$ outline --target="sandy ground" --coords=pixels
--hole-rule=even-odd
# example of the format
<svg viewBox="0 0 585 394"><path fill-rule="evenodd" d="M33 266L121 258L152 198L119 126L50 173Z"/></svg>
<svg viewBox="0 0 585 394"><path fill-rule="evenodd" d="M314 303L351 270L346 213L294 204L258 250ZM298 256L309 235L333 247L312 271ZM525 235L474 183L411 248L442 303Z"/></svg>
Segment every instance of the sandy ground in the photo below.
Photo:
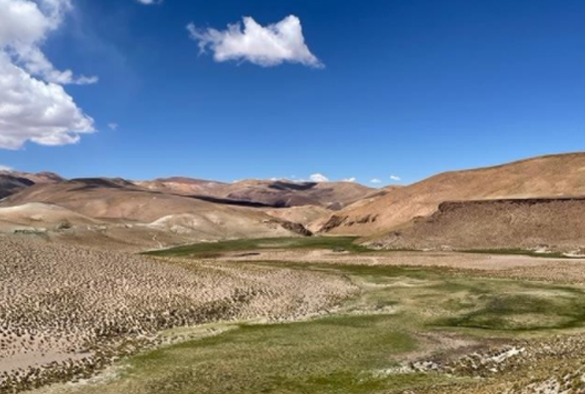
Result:
<svg viewBox="0 0 585 394"><path fill-rule="evenodd" d="M303 251L284 251L260 251L244 256L233 253L224 255L218 261L255 261L351 264L408 266L436 267L449 268L456 270L464 270L481 275L506 278L549 281L563 283L585 283L585 259L566 259L536 258L519 255L497 255L445 252L385 252L355 255L347 253L337 253L323 250Z"/></svg>

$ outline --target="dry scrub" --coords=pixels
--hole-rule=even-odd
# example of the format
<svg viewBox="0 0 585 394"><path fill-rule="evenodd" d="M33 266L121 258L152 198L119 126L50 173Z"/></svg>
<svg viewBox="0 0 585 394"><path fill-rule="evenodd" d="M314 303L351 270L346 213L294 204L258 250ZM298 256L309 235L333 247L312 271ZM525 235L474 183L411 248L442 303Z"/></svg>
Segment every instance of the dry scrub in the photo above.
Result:
<svg viewBox="0 0 585 394"><path fill-rule="evenodd" d="M39 386L51 381L65 381L88 375L112 361L117 356L130 353L157 342L156 333L164 329L219 320L261 318L269 320L291 319L310 315L332 306L356 290L346 279L330 275L274 268L241 268L223 266L219 263L185 263L181 266L127 254L78 248L19 237L0 237L0 379L0 393L8 393Z"/></svg>

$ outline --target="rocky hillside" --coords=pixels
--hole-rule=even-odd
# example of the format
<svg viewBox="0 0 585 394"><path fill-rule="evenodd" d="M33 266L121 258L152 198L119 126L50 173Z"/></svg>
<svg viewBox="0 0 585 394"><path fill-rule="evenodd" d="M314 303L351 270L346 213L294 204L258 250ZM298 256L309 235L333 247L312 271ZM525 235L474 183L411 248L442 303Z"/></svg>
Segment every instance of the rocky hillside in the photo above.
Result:
<svg viewBox="0 0 585 394"><path fill-rule="evenodd" d="M437 211L429 217L416 219L405 225L398 227L372 244L378 247L393 249L439 250L493 250L498 249L515 250L519 249L546 252L562 252L583 253L585 249L585 198L558 198L538 199L517 199L451 202L442 203Z"/></svg>
<svg viewBox="0 0 585 394"><path fill-rule="evenodd" d="M253 205L270 208L277 208L314 205L334 210L340 209L368 196L376 190L359 184L350 182L296 182L284 180L245 180L232 183L226 183L179 177L150 181L134 182L139 186L152 190L193 196L215 202L245 205Z"/></svg>
<svg viewBox="0 0 585 394"><path fill-rule="evenodd" d="M335 234L346 234L367 236L386 232L419 216L426 216L434 213L442 202L493 199L585 196L585 152L561 155L545 156L493 167L463 171L449 172L438 175L409 186L388 190L386 194L372 199L368 202L355 204L335 213L322 227L323 232Z"/></svg>

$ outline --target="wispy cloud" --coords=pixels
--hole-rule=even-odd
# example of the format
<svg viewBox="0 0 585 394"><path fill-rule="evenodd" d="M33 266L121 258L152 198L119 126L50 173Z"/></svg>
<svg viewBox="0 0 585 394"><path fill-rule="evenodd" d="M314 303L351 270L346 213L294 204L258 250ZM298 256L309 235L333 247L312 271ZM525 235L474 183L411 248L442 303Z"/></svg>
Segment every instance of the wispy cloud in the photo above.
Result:
<svg viewBox="0 0 585 394"><path fill-rule="evenodd" d="M381 180L377 178L374 178L370 180L370 183L375 184L379 184L383 182Z"/></svg>
<svg viewBox="0 0 585 394"><path fill-rule="evenodd" d="M205 52L208 48L212 51L215 61L222 62L233 60L240 61L245 61L265 67L276 66L285 62L297 63L316 68L324 68L323 63L310 51L305 42L300 19L294 15L290 15L279 22L264 27L259 24L251 17L243 17L243 26L239 23L229 24L227 29L222 31L211 28L205 29L199 29L191 22L187 27L191 38L197 41L201 52Z"/></svg>
<svg viewBox="0 0 585 394"><path fill-rule="evenodd" d="M3 165L0 165L0 172L11 172L14 170L11 167Z"/></svg>
<svg viewBox="0 0 585 394"><path fill-rule="evenodd" d="M390 178L393 181L398 181L396 182L403 180L400 177L395 175L391 175Z"/></svg>
<svg viewBox="0 0 585 394"><path fill-rule="evenodd" d="M157 4L162 2L162 0L135 0L138 2L142 4L147 5Z"/></svg>
<svg viewBox="0 0 585 394"><path fill-rule="evenodd" d="M348 182L353 183L357 181L357 178L353 177L348 178L342 179L342 182Z"/></svg>
<svg viewBox="0 0 585 394"><path fill-rule="evenodd" d="M108 124L108 128L109 128L114 131L118 130L119 126L118 123L112 122Z"/></svg>

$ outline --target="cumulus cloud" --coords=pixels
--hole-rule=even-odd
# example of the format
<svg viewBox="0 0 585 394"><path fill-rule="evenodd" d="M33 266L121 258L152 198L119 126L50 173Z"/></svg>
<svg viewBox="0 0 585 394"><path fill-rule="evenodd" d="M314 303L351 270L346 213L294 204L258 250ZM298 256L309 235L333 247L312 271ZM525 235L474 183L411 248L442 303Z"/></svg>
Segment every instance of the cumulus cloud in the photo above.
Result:
<svg viewBox="0 0 585 394"><path fill-rule="evenodd" d="M16 62L32 75L40 77L45 81L60 84L92 84L98 81L98 77L75 76L71 70L57 70L45 56L40 48L49 34L60 26L65 14L72 9L71 0L39 0L35 1L27 0L0 0L0 43L1 51L7 54Z"/></svg>
<svg viewBox="0 0 585 394"><path fill-rule="evenodd" d="M391 175L390 178L393 181L401 181L401 178L395 175Z"/></svg>
<svg viewBox="0 0 585 394"><path fill-rule="evenodd" d="M329 182L329 179L325 176L324 175L319 173L315 173L315 174L310 175L309 180L312 182Z"/></svg>
<svg viewBox="0 0 585 394"><path fill-rule="evenodd" d="M369 181L374 184L378 184L382 182L381 180L377 178L374 178Z"/></svg>
<svg viewBox="0 0 585 394"><path fill-rule="evenodd" d="M354 177L352 177L348 178L342 179L342 182L348 182L353 183L357 181L358 180Z"/></svg>
<svg viewBox="0 0 585 394"><path fill-rule="evenodd" d="M11 167L3 165L0 165L0 172L13 172L13 169Z"/></svg>
<svg viewBox="0 0 585 394"><path fill-rule="evenodd" d="M46 39L49 33L57 29L63 20L64 14L71 10L71 0L0 0L0 88L0 148L17 149L23 146L29 140L42 145L61 145L78 142L80 134L94 132L93 120L76 105L73 99L63 88L63 84L86 84L98 82L96 77L75 76L71 70L57 70L41 51L40 47Z"/></svg>
<svg viewBox="0 0 585 394"><path fill-rule="evenodd" d="M205 52L209 47L216 62L223 62L231 60L241 61L245 60L264 67L276 66L285 62L297 63L316 68L324 67L323 63L310 51L306 44L299 18L291 14L280 22L263 27L250 17L243 17L243 26L239 23L228 25L227 29L222 31L211 28L205 29L199 29L191 22L187 27L191 38L197 41L201 52Z"/></svg>

